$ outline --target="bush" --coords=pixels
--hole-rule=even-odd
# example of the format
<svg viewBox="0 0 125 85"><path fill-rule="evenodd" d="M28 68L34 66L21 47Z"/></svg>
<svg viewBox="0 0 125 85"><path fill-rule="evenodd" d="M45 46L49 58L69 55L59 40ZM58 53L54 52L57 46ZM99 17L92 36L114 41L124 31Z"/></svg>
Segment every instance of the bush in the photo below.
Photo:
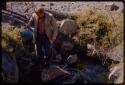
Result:
<svg viewBox="0 0 125 85"><path fill-rule="evenodd" d="M3 31L2 34L2 40L1 44L2 46L2 50L9 52L9 53L12 57L14 53L15 54L16 51L19 50L18 47L22 48L21 44L22 42L20 35L20 31L22 31L22 29L16 28L14 30L6 32Z"/></svg>
<svg viewBox="0 0 125 85"><path fill-rule="evenodd" d="M123 16L122 12L121 14L115 11L111 11L107 12L104 13L99 10L95 10L93 11L88 9L88 10L80 12L75 13L74 15L77 16L77 22L80 28L79 33L73 38L81 45L86 45L84 44L90 40L94 40L88 43L92 43L97 48L101 50L102 50L102 47L104 51L105 51L110 49L121 43L123 40Z"/></svg>

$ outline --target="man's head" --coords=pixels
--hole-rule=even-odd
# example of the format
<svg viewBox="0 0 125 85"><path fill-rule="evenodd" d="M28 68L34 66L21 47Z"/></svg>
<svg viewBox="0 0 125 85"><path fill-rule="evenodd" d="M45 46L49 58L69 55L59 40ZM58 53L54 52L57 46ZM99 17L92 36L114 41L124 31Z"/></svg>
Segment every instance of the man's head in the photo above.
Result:
<svg viewBox="0 0 125 85"><path fill-rule="evenodd" d="M36 13L38 17L43 17L44 15L44 8L41 6L37 6L35 9L35 13Z"/></svg>

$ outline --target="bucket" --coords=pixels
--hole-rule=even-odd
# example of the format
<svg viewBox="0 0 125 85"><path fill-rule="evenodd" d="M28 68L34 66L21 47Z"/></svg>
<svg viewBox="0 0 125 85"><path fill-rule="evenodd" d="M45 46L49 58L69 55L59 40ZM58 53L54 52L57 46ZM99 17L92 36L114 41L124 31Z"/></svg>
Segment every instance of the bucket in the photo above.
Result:
<svg viewBox="0 0 125 85"><path fill-rule="evenodd" d="M26 30L22 32L21 31L21 36L23 40L31 40L33 37L33 32L30 30Z"/></svg>

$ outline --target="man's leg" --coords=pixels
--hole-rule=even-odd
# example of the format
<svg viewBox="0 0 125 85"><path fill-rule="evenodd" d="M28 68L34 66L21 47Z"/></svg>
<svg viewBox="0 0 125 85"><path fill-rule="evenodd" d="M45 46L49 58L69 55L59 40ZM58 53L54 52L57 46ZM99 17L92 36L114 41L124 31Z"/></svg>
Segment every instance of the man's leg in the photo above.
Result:
<svg viewBox="0 0 125 85"><path fill-rule="evenodd" d="M50 51L49 53L50 47L50 43L48 38L45 34L42 40L43 40L43 45L45 52L46 59L44 59L45 61L43 62L46 62L47 66L49 65L50 61Z"/></svg>
<svg viewBox="0 0 125 85"><path fill-rule="evenodd" d="M37 55L39 63L42 63L43 65L43 59L44 55L42 49L43 42L42 39L42 35L39 35L39 33L36 41L37 51Z"/></svg>

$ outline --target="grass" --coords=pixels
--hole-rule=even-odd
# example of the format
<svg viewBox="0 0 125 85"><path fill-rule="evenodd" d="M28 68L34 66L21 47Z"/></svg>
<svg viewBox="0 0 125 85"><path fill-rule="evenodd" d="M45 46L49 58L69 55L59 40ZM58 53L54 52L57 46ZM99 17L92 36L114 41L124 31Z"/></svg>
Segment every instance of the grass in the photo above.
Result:
<svg viewBox="0 0 125 85"><path fill-rule="evenodd" d="M109 11L106 13L105 14L103 13L99 10L91 11L93 10L88 9L85 11L78 12L73 14L76 16L77 16L77 22L80 28L79 32L74 38L74 40L80 44L81 46L85 44L86 42L91 43L97 48L100 50L107 51L111 49L122 42L123 40L123 14L121 13L119 13L115 11Z"/></svg>
<svg viewBox="0 0 125 85"><path fill-rule="evenodd" d="M11 55L9 56L14 56L14 55L17 51L18 49L19 51L19 46L21 50L22 46L20 45L22 45L22 41L20 36L20 32L24 30L17 28L14 29L10 31L5 32L3 30L1 34L2 35L1 46L2 46L2 50L7 52Z"/></svg>

